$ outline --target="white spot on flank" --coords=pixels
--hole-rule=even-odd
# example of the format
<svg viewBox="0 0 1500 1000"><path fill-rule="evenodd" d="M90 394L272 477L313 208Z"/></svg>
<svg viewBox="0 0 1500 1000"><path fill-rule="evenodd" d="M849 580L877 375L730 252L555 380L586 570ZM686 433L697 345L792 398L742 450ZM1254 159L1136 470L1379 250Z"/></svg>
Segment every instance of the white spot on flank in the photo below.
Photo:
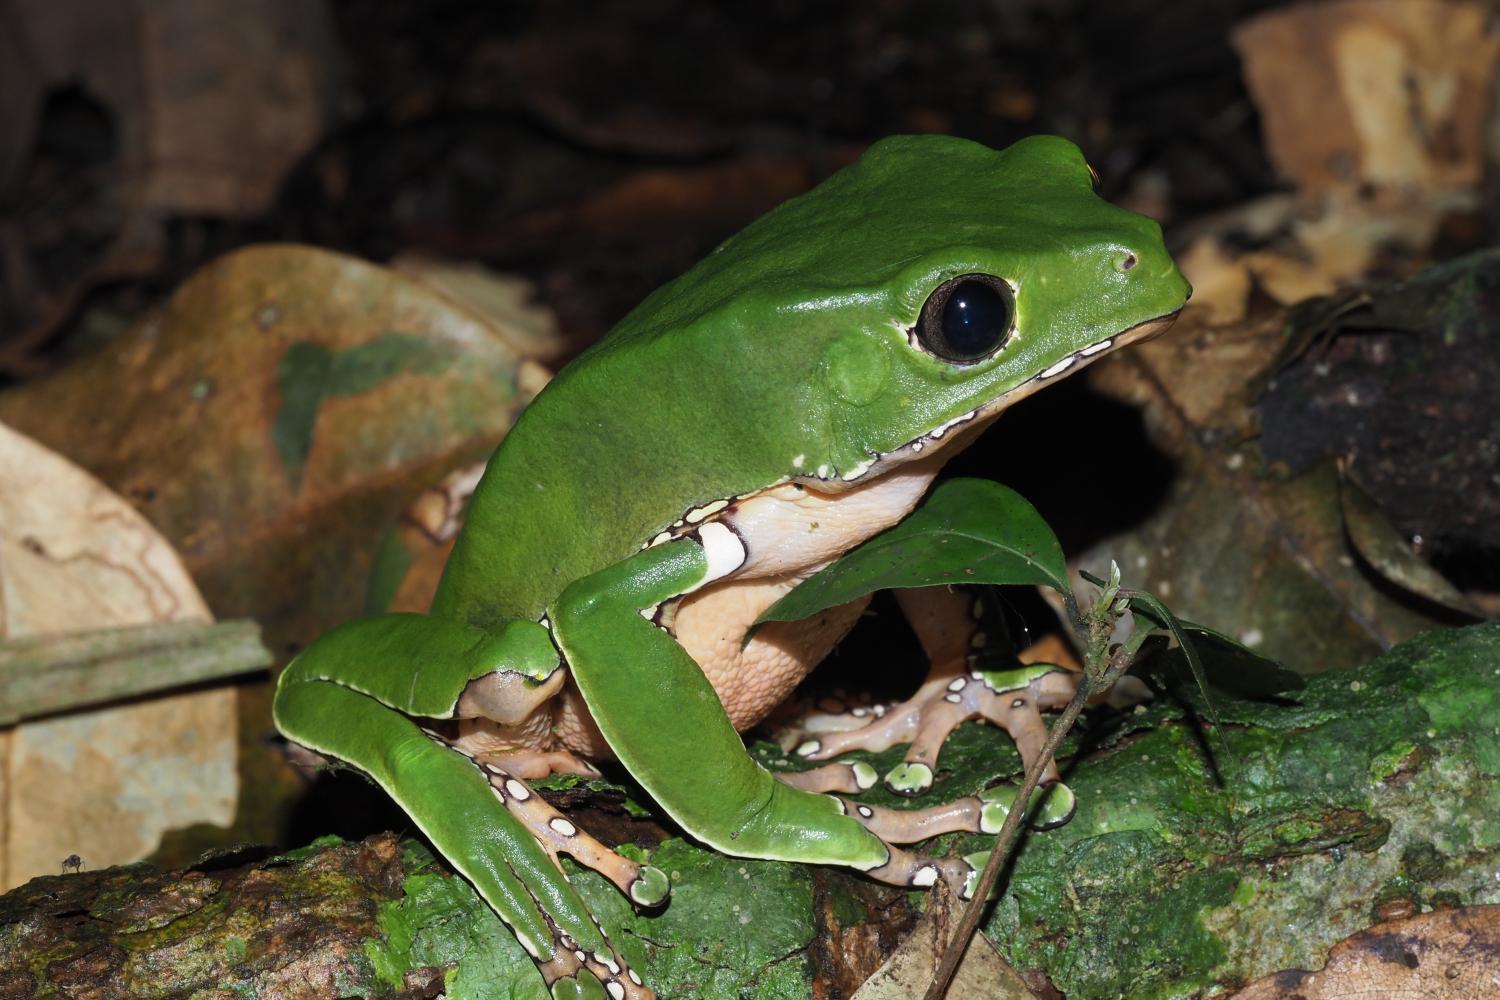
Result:
<svg viewBox="0 0 1500 1000"><path fill-rule="evenodd" d="M685 522L695 525L707 517L724 509L730 502L726 499L719 499L698 508L688 511L685 516Z"/></svg>
<svg viewBox="0 0 1500 1000"><path fill-rule="evenodd" d="M670 531L662 531L648 542L645 547L647 548L659 545L671 540L672 536Z"/></svg>
<svg viewBox="0 0 1500 1000"><path fill-rule="evenodd" d="M956 692L961 691L968 683L965 678L958 678L950 682L947 688L949 691Z"/></svg>
<svg viewBox="0 0 1500 1000"><path fill-rule="evenodd" d="M944 700L951 703L956 704L960 703L962 699L961 695L957 694L949 694L945 696Z"/></svg>
<svg viewBox="0 0 1500 1000"><path fill-rule="evenodd" d="M707 563L707 567L703 583L708 583L722 578L737 569L744 563L747 554L743 541L729 528L720 522L712 522L703 525L699 530L699 536Z"/></svg>
<svg viewBox="0 0 1500 1000"><path fill-rule="evenodd" d="M643 982L640 976L632 969L627 969L627 974L634 984L638 985L643 985Z"/></svg>
<svg viewBox="0 0 1500 1000"><path fill-rule="evenodd" d="M857 807L860 816L867 819L873 817L873 810L867 806L861 805Z"/></svg>
<svg viewBox="0 0 1500 1000"><path fill-rule="evenodd" d="M530 791L516 779L511 778L506 780L505 785L506 792L511 796L519 801L524 801L530 798Z"/></svg>
<svg viewBox="0 0 1500 1000"><path fill-rule="evenodd" d="M1079 352L1079 356L1086 357L1091 356L1107 349L1112 345L1112 339L1108 339L1085 348Z"/></svg>
<svg viewBox="0 0 1500 1000"><path fill-rule="evenodd" d="M613 1000L622 1000L625 996L625 989L621 983L611 981L606 984L606 988Z"/></svg>
<svg viewBox="0 0 1500 1000"><path fill-rule="evenodd" d="M828 465L824 464L819 466L817 470L817 476L824 479L828 478L830 473L830 469Z"/></svg>
<svg viewBox="0 0 1500 1000"><path fill-rule="evenodd" d="M978 410L965 413L941 425L928 433L927 437L936 440L941 439L949 430L958 425L973 419Z"/></svg>
<svg viewBox="0 0 1500 1000"><path fill-rule="evenodd" d="M570 837L576 836L577 832L576 826L566 819L562 817L554 817L549 822L550 828L555 832L563 836Z"/></svg>
<svg viewBox="0 0 1500 1000"><path fill-rule="evenodd" d="M841 478L846 481L852 481L861 477L869 470L874 463L874 458L860 463L853 468L841 474Z"/></svg>
<svg viewBox="0 0 1500 1000"><path fill-rule="evenodd" d="M588 961L586 953L581 950L576 950L574 953L575 959L581 963Z"/></svg>
<svg viewBox="0 0 1500 1000"><path fill-rule="evenodd" d="M911 882L912 886L927 887L934 886L939 872L935 866L925 866L917 871L913 877Z"/></svg>
<svg viewBox="0 0 1500 1000"><path fill-rule="evenodd" d="M1039 377L1042 379L1048 379L1061 374L1070 368L1076 360L1077 355L1070 355L1043 371Z"/></svg>
<svg viewBox="0 0 1500 1000"><path fill-rule="evenodd" d="M805 454L798 454L792 458L791 463L794 468L801 469L805 461Z"/></svg>

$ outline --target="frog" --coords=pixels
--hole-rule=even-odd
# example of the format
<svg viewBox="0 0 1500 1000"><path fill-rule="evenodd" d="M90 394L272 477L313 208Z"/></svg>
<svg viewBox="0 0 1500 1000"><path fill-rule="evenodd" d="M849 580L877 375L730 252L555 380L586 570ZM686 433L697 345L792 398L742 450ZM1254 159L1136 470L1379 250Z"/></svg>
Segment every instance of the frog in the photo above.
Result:
<svg viewBox="0 0 1500 1000"><path fill-rule="evenodd" d="M1029 767L1046 737L1041 712L1071 698L1078 676L1050 666L991 673L971 669L977 626L971 597L952 587L913 588L895 594L929 661L928 677L905 703L820 732L795 749L811 769L773 773L747 752L742 734L783 702L863 614L868 597L797 622L754 623L761 612L803 581L912 513L947 463L1010 406L1105 355L1165 332L1192 293L1154 221L1101 198L1096 174L1076 144L1056 136L1031 136L999 150L954 136L908 135L882 139L819 185L763 215L643 301L602 339L563 368L527 407L488 461L427 614L387 613L343 624L310 644L279 675L274 722L293 743L362 771L387 792L517 937L553 997L644 1000L655 995L598 924L561 867L561 855L604 876L638 907L665 906L670 881L661 870L602 844L541 797L532 784L552 774L599 775L594 762L613 759L688 837L731 856L846 867L890 885L971 892L982 857L931 857L913 846L941 832L997 832L1011 803L1003 787L920 809L881 808L858 801L880 778L868 763L834 760L853 750L910 747L884 783L908 796L927 792L942 743L959 723L979 718L1009 731Z"/></svg>

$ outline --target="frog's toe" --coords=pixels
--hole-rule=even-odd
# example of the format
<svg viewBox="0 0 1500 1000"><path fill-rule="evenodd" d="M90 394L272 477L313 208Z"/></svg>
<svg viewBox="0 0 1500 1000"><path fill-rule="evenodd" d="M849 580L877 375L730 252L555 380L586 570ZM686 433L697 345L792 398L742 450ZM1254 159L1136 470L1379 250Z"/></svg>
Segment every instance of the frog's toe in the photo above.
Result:
<svg viewBox="0 0 1500 1000"><path fill-rule="evenodd" d="M655 907L664 902L670 894L670 879L661 869L648 865L640 865L636 877L625 890L628 897L640 906Z"/></svg>
<svg viewBox="0 0 1500 1000"><path fill-rule="evenodd" d="M655 867L637 862L614 851L580 828L519 779L494 763L486 763L481 766L492 789L510 812L526 825L552 855L565 854L608 879L628 898L642 906L657 906L669 895L670 884L665 874Z"/></svg>
<svg viewBox="0 0 1500 1000"><path fill-rule="evenodd" d="M597 952L591 954L580 949L567 947L573 942L560 941L551 961L538 965L554 1000L655 1000L655 994L617 953L606 954Z"/></svg>
<svg viewBox="0 0 1500 1000"><path fill-rule="evenodd" d="M857 794L868 790L874 786L879 777L875 768L863 761L832 764L802 772L787 772L777 775L781 780L794 787L808 792Z"/></svg>
<svg viewBox="0 0 1500 1000"><path fill-rule="evenodd" d="M575 975L559 979L551 984L551 995L554 1000L609 1000L603 984L592 973L585 969L580 969Z"/></svg>
<svg viewBox="0 0 1500 1000"><path fill-rule="evenodd" d="M963 886L959 893L960 898L965 901L972 899L977 889L979 878L991 855L991 851L982 851L962 856L969 870L965 878ZM998 885L991 893L992 898L998 889Z"/></svg>
<svg viewBox="0 0 1500 1000"><path fill-rule="evenodd" d="M933 769L924 763L903 762L887 773L884 780L885 787L893 793L905 796L915 796L925 792L930 788L934 779Z"/></svg>
<svg viewBox="0 0 1500 1000"><path fill-rule="evenodd" d="M1060 780L1036 787L1031 797L1029 824L1035 829L1044 830L1060 827L1071 820L1076 810L1076 797L1069 787ZM984 803L981 832L998 833L1013 806L1017 789L1013 786L998 786L982 791L978 798Z"/></svg>
<svg viewBox="0 0 1500 1000"><path fill-rule="evenodd" d="M891 847L888 863L865 873L877 880L906 888L930 888L940 880L944 881L957 893L961 894L974 877L972 866L962 858L938 858Z"/></svg>

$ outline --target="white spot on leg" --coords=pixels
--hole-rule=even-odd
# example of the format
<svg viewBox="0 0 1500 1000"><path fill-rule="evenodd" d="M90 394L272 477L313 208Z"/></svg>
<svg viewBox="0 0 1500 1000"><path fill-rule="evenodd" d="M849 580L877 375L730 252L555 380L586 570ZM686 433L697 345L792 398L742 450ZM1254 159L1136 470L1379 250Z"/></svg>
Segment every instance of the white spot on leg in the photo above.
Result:
<svg viewBox="0 0 1500 1000"><path fill-rule="evenodd" d="M505 789L508 794L519 801L524 801L530 798L530 793L528 789L517 780L512 778L505 781Z"/></svg>
<svg viewBox="0 0 1500 1000"><path fill-rule="evenodd" d="M913 876L911 881L911 885L919 887L930 887L935 885L938 875L938 869L934 866L928 865L918 870Z"/></svg>
<svg viewBox="0 0 1500 1000"><path fill-rule="evenodd" d="M615 981L610 981L606 984L606 988L612 1000L624 1000L626 990L623 985Z"/></svg>
<svg viewBox="0 0 1500 1000"><path fill-rule="evenodd" d="M698 532L707 563L703 584L720 579L737 569L744 563L747 553L743 543L733 530L718 521L702 525Z"/></svg>
<svg viewBox="0 0 1500 1000"><path fill-rule="evenodd" d="M1085 348L1078 353L1083 357L1088 357L1108 349L1113 343L1112 339L1107 339Z"/></svg>
<svg viewBox="0 0 1500 1000"><path fill-rule="evenodd" d="M571 837L576 836L577 832L576 826L566 819L562 817L554 817L549 822L549 827L555 832L566 837Z"/></svg>
<svg viewBox="0 0 1500 1000"><path fill-rule="evenodd" d="M967 685L968 681L964 678L958 678L949 683L947 689L952 692L959 692Z"/></svg>

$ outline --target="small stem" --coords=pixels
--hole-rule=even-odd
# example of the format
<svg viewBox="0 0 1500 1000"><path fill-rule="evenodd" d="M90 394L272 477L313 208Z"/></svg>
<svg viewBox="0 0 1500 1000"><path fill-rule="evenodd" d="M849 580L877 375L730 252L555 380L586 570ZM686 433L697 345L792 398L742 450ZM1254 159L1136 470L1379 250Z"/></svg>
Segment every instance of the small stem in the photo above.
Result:
<svg viewBox="0 0 1500 1000"><path fill-rule="evenodd" d="M1078 716L1090 692L1090 684L1086 673L1080 680L1075 694L1051 728L1042 750L1025 777L976 886L974 894L945 950L940 964L924 1000L941 1000L963 954L976 929L992 889L1030 805L1030 799L1059 744Z"/></svg>
<svg viewBox="0 0 1500 1000"><path fill-rule="evenodd" d="M1115 651L1103 669L1086 669L1072 698L1049 730L1048 736L1038 756L1027 772L976 886L975 891L947 945L924 1000L942 1000L969 942L975 933L988 899L1017 835L1024 816L1029 812L1030 800L1048 763L1054 759L1058 747L1076 721L1093 688L1093 680L1097 673L1100 690L1108 689L1128 668L1134 655L1122 648Z"/></svg>

